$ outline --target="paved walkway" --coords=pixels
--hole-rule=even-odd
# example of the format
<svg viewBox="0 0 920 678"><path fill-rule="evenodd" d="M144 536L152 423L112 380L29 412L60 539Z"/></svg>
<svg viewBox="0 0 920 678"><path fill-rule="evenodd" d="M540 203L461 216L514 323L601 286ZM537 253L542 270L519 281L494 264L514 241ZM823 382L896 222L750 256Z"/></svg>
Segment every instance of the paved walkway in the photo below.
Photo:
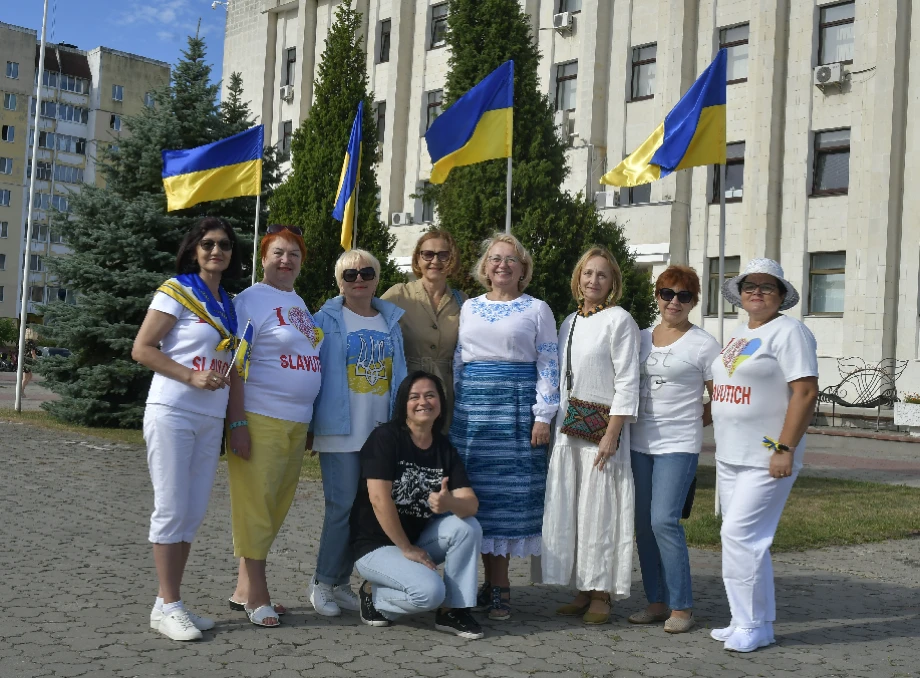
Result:
<svg viewBox="0 0 920 678"><path fill-rule="evenodd" d="M444 676L448 678L634 676L743 676L895 678L920 676L920 539L853 548L838 548L776 557L778 604L777 645L749 655L729 654L708 637L708 629L729 619L715 552L691 552L700 627L687 635L669 636L659 627L634 627L625 618L644 602L637 570L630 599L616 604L612 624L589 628L551 613L570 594L559 587L529 586L526 562L513 562L514 621L486 624L487 638L470 642L433 630L432 614L385 630L363 626L353 613L333 620L314 614L303 589L312 572L322 517L322 495L319 483L302 483L293 509L270 557L270 583L274 597L291 608L281 629L259 629L226 608L236 569L231 554L226 474L222 468L213 492L210 508L189 563L183 598L196 610L217 618L218 626L199 643L174 643L148 629L147 616L155 594L155 576L146 535L152 498L142 448L106 442L0 421L0 517L3 616L0 620L0 677L9 678L48 676L192 676L209 677Z"/></svg>
<svg viewBox="0 0 920 678"><path fill-rule="evenodd" d="M59 396L43 386L43 378L37 375L33 375L33 379L25 389L25 396L22 401L22 410L39 410L42 402L60 400ZM13 408L15 403L16 377L16 372L0 372L0 408Z"/></svg>

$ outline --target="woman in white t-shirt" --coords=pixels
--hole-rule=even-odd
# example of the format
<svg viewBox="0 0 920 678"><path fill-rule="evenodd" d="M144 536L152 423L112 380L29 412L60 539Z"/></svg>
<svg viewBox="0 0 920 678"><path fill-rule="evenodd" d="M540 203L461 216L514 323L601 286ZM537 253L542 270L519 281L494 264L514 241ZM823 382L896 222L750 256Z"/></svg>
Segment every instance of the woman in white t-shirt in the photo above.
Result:
<svg viewBox="0 0 920 678"><path fill-rule="evenodd" d="M232 449L228 461L234 554L240 560L238 582L230 603L231 609L244 610L252 623L261 626L277 626L286 609L281 605L272 605L266 579L266 561L269 550L286 517L298 485L314 401L320 388L321 372L320 351L323 335L303 300L293 289L306 254L301 228L294 226L270 225L260 244L263 279L237 296L234 301L241 327L250 319L253 328L250 363L243 400L233 390L228 414L233 431L240 426L249 432L252 450L246 460Z"/></svg>
<svg viewBox="0 0 920 678"><path fill-rule="evenodd" d="M182 240L177 258L177 277L166 281L156 292L134 343L132 358L155 372L148 395L143 428L155 505L149 530L159 582L159 592L150 619L151 627L174 640L196 640L202 637L201 631L213 628L214 622L185 610L180 595L180 584L193 539L206 513L218 461L229 392L227 386L240 380L235 369L231 370L232 350L239 327L233 304L221 285L223 279L241 274L241 260L233 230L223 219L208 216L197 223ZM244 454L248 454L248 440L237 430L230 440Z"/></svg>
<svg viewBox="0 0 920 678"><path fill-rule="evenodd" d="M724 282L721 293L726 300L748 312L749 321L738 326L713 364L712 414L715 428L718 493L723 515L721 531L723 579L732 615L730 626L710 632L713 638L724 642L725 650L749 652L774 643L775 598L770 549L787 497L802 466L807 428L817 400L817 351L815 337L803 323L779 312L796 306L800 296L777 262L769 259L750 260L742 274Z"/></svg>
<svg viewBox="0 0 920 678"><path fill-rule="evenodd" d="M709 406L702 403L704 385L711 393L712 383L711 364L721 349L715 338L689 321L689 314L699 301L700 279L692 267L670 266L656 280L656 297L661 324L641 331L640 359L641 381L638 419L631 427L631 457L636 499L635 514L636 537L644 588L648 604L647 609L629 616L630 623L643 624L665 621L664 631L675 634L688 631L693 627L692 611L693 603L689 559L684 530L680 523L682 510L696 471L702 443L703 426L711 423Z"/></svg>

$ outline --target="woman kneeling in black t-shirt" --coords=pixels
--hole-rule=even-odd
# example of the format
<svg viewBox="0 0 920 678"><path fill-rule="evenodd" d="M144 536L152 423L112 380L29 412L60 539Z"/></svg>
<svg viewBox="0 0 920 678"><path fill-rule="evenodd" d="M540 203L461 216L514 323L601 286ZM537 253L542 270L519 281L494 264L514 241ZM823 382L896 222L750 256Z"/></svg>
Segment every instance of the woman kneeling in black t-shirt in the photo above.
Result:
<svg viewBox="0 0 920 678"><path fill-rule="evenodd" d="M468 639L482 638L483 632L468 610L476 604L478 565L482 531L474 516L479 506L457 451L442 433L444 392L440 379L421 370L410 374L399 387L393 419L373 430L360 452L362 480L351 513L351 537L356 569L366 580L360 590L362 622L372 626L385 626L404 615L437 609L435 627ZM444 578L440 577L435 567L444 562Z"/></svg>

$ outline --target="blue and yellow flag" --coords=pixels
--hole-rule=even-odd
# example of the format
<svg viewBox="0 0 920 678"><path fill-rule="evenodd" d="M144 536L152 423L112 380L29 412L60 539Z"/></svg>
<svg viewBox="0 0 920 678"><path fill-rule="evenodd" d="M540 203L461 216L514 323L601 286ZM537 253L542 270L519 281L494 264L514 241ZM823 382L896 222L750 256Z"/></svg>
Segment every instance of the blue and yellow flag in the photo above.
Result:
<svg viewBox="0 0 920 678"><path fill-rule="evenodd" d="M250 318L239 341L234 359L239 374L246 382L248 379L248 375L252 349L254 331Z"/></svg>
<svg viewBox="0 0 920 678"><path fill-rule="evenodd" d="M601 178L600 183L623 187L633 187L660 179L678 170L696 166L726 163L726 49L721 49L716 57L648 139L634 152Z"/></svg>
<svg viewBox="0 0 920 678"><path fill-rule="evenodd" d="M352 248L354 223L357 206L356 202L357 198L362 148L363 99L358 105L358 109L353 124L340 178L335 206L331 216L342 223L341 240L341 245L346 252Z"/></svg>
<svg viewBox="0 0 920 678"><path fill-rule="evenodd" d="M514 85L514 62L509 60L497 68L461 97L433 122L425 136L432 163L431 183L443 184L452 168L474 164L488 160L511 157L512 151Z"/></svg>
<svg viewBox="0 0 920 678"><path fill-rule="evenodd" d="M187 208L206 201L259 195L261 191L264 127L259 125L245 131L213 143L190 149L162 151L163 165L162 177L168 202L167 210L172 211Z"/></svg>

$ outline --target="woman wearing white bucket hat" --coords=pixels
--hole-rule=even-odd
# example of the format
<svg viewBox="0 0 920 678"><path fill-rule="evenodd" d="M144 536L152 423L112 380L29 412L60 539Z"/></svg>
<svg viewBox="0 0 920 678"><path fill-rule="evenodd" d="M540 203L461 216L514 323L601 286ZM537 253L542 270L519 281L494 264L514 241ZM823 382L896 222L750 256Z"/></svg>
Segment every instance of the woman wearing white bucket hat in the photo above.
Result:
<svg viewBox="0 0 920 678"><path fill-rule="evenodd" d="M724 298L748 312L749 322L740 324L713 365L712 415L715 433L718 488L723 517L721 532L723 579L732 615L730 626L712 631L712 638L725 642L725 650L749 652L774 643L775 598L770 548L782 511L801 466L806 441L805 432L817 398L817 348L814 336L802 322L779 313L798 304L800 294L784 276L782 267L771 259L753 259L740 275L724 282L721 289Z"/></svg>

